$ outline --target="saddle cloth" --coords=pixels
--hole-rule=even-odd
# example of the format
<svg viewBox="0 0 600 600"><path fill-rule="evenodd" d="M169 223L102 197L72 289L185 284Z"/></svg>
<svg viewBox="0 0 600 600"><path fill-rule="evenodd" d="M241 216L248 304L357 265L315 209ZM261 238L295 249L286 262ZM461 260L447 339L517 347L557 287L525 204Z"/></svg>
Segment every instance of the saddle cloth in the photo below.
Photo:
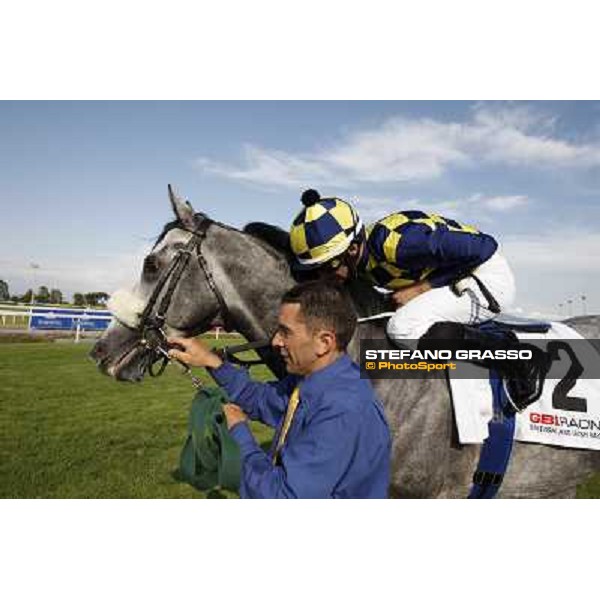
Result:
<svg viewBox="0 0 600 600"><path fill-rule="evenodd" d="M522 412L517 414L514 438L519 441L547 444L573 448L580 448L600 450L600 379L577 379L575 385L565 394L570 398L579 398L577 409L566 410L556 409L556 386L565 378L561 371L561 379L546 379L541 397ZM453 403L460 442L464 444L474 443L481 444L488 436L488 424L492 417L492 392L488 379L465 379L453 378L449 371ZM590 355L597 353L582 336L567 325L557 322L552 322L548 333L531 333L514 331L520 340L585 340L582 343L590 347ZM567 365L562 370L566 375ZM560 356L562 366L563 352Z"/></svg>

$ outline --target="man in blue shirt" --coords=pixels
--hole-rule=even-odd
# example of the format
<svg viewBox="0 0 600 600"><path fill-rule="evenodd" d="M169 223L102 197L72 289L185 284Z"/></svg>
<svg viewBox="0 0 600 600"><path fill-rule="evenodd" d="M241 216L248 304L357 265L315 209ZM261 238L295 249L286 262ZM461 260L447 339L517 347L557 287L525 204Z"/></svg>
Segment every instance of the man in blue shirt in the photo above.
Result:
<svg viewBox="0 0 600 600"><path fill-rule="evenodd" d="M356 326L356 316L349 300L341 287L330 282L312 281L295 287L284 295L280 309L277 331L272 342L284 358L289 375L279 382L269 384L252 381L246 371L223 361L198 340L175 338L170 341L183 348L171 350L171 355L193 366L207 367L216 381L225 389L235 404L226 404L224 410L231 434L240 446L243 461L240 494L243 498L386 498L389 481L391 440L384 413L369 380L361 379L359 368L345 352ZM276 428L271 450L265 454L251 434L247 421L248 416Z"/></svg>

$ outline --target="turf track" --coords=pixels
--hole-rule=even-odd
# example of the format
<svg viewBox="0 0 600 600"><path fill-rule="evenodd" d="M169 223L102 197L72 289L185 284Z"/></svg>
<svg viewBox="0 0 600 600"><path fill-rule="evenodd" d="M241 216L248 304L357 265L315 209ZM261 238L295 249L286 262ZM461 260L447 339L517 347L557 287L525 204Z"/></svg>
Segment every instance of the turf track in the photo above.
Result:
<svg viewBox="0 0 600 600"><path fill-rule="evenodd" d="M90 341L74 344L72 339L52 342L0 344L0 498L201 498L206 497L190 486L176 481L173 476L186 432L188 411L194 392L189 380L172 367L159 379L147 379L141 384L119 383L99 373L87 355L91 347ZM600 474L579 488L579 498L600 498ZM251 424L260 444L267 444L272 434L270 429L259 424ZM253 368L253 375L266 380L270 375L265 367ZM233 496L213 492L214 497ZM209 377L200 371L201 377L208 381Z"/></svg>

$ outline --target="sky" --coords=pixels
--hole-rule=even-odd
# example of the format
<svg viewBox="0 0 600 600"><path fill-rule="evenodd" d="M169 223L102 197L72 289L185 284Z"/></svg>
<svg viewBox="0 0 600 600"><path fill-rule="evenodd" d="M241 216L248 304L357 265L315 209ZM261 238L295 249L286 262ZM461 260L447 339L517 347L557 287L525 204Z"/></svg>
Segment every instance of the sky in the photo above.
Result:
<svg viewBox="0 0 600 600"><path fill-rule="evenodd" d="M0 278L8 281L11 293L23 293L28 287L57 287L70 297L74 292L109 291L132 283L139 275L142 259L165 223L173 218L167 194L168 182L199 211L239 228L251 220L269 221L287 229L299 209L302 190L315 187L324 196L335 195L353 202L367 223L396 210L419 209L458 219L495 236L516 273L517 285L516 313L555 317L583 313L583 294L587 313L600 313L600 102L352 101L187 101L183 102L0 101Z"/></svg>

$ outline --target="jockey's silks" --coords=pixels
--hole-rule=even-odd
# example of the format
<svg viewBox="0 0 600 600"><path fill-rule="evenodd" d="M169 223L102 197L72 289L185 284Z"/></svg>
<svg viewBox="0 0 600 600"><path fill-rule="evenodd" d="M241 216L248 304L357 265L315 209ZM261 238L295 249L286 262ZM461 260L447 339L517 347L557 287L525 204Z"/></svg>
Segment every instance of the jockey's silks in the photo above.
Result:
<svg viewBox="0 0 600 600"><path fill-rule="evenodd" d="M366 270L378 286L393 290L398 289L426 279L434 287L442 287L450 284L467 275L474 269L489 259L498 247L496 240L490 235L480 232L475 228L435 214L429 214L419 211L404 211L389 215L368 227Z"/></svg>
<svg viewBox="0 0 600 600"><path fill-rule="evenodd" d="M360 369L346 354L335 362L304 378L291 375L276 383L261 383L252 381L246 371L227 363L211 371L214 378L227 392L232 401L239 405L251 419L258 420L276 429L273 444L268 454L258 445L246 423L237 423L230 432L239 445L242 457L242 472L240 495L246 498L386 498L389 483L391 439L384 413L369 380L360 378ZM279 439L290 396L297 386L299 391L299 402L289 426L285 440L273 465L274 447Z"/></svg>

